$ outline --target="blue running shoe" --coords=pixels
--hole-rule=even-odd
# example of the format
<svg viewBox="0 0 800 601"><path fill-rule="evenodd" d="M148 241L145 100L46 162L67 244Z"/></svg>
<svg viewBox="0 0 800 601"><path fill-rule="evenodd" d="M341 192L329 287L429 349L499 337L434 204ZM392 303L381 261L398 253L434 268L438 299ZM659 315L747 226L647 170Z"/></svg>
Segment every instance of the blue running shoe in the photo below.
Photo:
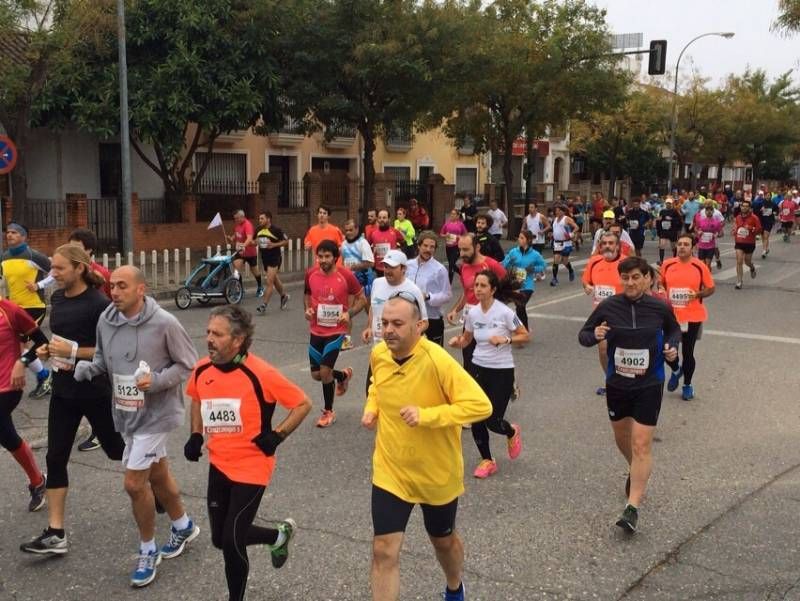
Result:
<svg viewBox="0 0 800 601"><path fill-rule="evenodd" d="M264 294L264 289L262 286L258 286L256 292L256 296L257 298L261 298Z"/></svg>
<svg viewBox="0 0 800 601"><path fill-rule="evenodd" d="M570 271L569 274L569 281L572 282L574 281L576 276L574 271Z"/></svg>
<svg viewBox="0 0 800 601"><path fill-rule="evenodd" d="M160 555L165 559L173 558L178 556L184 551L185 545L193 540L200 534L200 528L190 521L189 526L185 529L179 531L172 526L169 540L161 549Z"/></svg>
<svg viewBox="0 0 800 601"><path fill-rule="evenodd" d="M667 386L668 391L672 392L676 390L679 384L680 379L683 375L683 370L681 366L677 371L673 371L669 379Z"/></svg>
<svg viewBox="0 0 800 601"><path fill-rule="evenodd" d="M151 583L155 578L158 564L161 562L161 554L156 550L145 554L140 552L137 561L137 567L132 575L130 583L134 587L144 587Z"/></svg>
<svg viewBox="0 0 800 601"><path fill-rule="evenodd" d="M462 581L457 592L452 592L448 591L446 586L445 592L443 594L443 601L465 601L465 587Z"/></svg>
<svg viewBox="0 0 800 601"><path fill-rule="evenodd" d="M682 388L682 399L686 401L693 400L694 396L693 386L691 385L684 384Z"/></svg>
<svg viewBox="0 0 800 601"><path fill-rule="evenodd" d="M605 395L606 393L606 388L604 387L598 387L596 391L596 395L601 396Z"/></svg>

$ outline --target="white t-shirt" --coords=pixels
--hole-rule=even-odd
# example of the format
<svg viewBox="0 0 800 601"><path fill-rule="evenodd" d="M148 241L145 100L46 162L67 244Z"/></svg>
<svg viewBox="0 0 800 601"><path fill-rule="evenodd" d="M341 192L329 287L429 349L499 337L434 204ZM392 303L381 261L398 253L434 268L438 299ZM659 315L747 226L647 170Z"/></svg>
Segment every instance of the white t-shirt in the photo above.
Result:
<svg viewBox="0 0 800 601"><path fill-rule="evenodd" d="M405 291L414 295L420 307L421 319L426 320L428 319L424 298L418 286L406 277L401 284L395 286L389 285L385 277L381 277L375 279L372 285L370 300L370 306L372 313L372 330L373 344L379 343L382 339L381 319L382 315L383 307L386 301L400 291Z"/></svg>
<svg viewBox="0 0 800 601"><path fill-rule="evenodd" d="M495 335L510 337L519 327L521 323L515 312L501 302L495 300L485 314L480 305L472 307L468 312L465 319L464 328L473 335L476 345L472 360L475 365L487 368L514 368L514 363L511 346L507 344L496 346L490 343L489 339Z"/></svg>
<svg viewBox="0 0 800 601"><path fill-rule="evenodd" d="M529 212L525 217L525 222L526 228L534 237L533 244L544 244L545 240L543 224L541 220L541 214L537 212L533 217Z"/></svg>
<svg viewBox="0 0 800 601"><path fill-rule="evenodd" d="M370 245L364 237L361 236L353 242L345 240L341 247L341 254L344 265L352 270L353 266L366 261L374 263L374 256Z"/></svg>
<svg viewBox="0 0 800 601"><path fill-rule="evenodd" d="M491 227L489 228L488 233L493 235L496 234L502 234L503 230L503 226L507 224L508 221L506 216L500 208L493 210L490 209L487 213L492 218L493 222Z"/></svg>

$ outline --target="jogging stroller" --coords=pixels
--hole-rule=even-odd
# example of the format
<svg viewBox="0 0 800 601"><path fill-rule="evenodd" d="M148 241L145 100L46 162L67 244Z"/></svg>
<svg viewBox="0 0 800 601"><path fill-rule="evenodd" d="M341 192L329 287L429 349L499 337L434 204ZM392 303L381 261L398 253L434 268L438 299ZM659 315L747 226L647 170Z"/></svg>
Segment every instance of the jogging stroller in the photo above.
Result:
<svg viewBox="0 0 800 601"><path fill-rule="evenodd" d="M243 287L240 275L232 264L238 253L234 253L230 256L218 254L212 257L201 259L200 263L194 268L187 278L183 286L178 289L175 294L175 303L179 309L187 309L195 299L202 304L206 304L215 298L224 298L228 304L239 304L243 297Z"/></svg>

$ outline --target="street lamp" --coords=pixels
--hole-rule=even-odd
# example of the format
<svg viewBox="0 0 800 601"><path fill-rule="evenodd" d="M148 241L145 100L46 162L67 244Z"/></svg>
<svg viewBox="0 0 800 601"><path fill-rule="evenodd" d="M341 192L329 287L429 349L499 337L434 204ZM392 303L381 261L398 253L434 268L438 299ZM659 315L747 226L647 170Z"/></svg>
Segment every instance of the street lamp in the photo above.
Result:
<svg viewBox="0 0 800 601"><path fill-rule="evenodd" d="M731 32L709 32L700 35L689 41L680 52L675 69L671 122L670 145L667 194L671 194L672 185L673 163L675 140L675 135L677 124L677 104L678 82L679 67L681 59L684 53L689 46L696 41L704 37L711 36L717 36L729 39L734 37L735 33Z"/></svg>

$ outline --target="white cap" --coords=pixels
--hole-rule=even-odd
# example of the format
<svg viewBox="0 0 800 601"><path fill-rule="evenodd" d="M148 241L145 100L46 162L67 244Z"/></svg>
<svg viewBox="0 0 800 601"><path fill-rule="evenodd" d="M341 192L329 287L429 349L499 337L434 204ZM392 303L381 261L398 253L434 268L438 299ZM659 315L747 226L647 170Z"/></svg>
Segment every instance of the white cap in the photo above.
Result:
<svg viewBox="0 0 800 601"><path fill-rule="evenodd" d="M401 251L396 249L391 250L384 256L383 261L384 265L387 265L391 267L396 267L402 265L404 266L407 265L407 258L405 254Z"/></svg>

